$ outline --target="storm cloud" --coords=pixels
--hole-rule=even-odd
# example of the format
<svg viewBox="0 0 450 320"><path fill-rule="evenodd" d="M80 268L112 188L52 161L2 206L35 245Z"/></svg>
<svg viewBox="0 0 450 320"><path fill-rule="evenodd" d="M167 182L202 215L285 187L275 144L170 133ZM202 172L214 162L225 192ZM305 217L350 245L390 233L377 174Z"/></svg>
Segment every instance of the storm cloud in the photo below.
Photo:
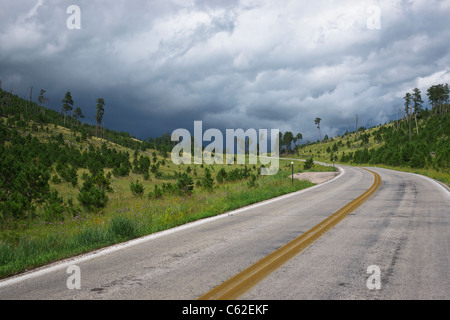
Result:
<svg viewBox="0 0 450 320"><path fill-rule="evenodd" d="M80 106L90 122L94 122L96 97L105 98L105 125L109 128L127 132L144 139L182 128L193 130L193 121L202 120L204 128L262 128L303 133L304 139L315 141L318 137L314 119L320 116L322 132L332 136L344 132L349 124L352 131L357 113L360 125L370 126L393 120L405 93L418 86L422 91L422 98L426 100L425 90L432 84L450 82L450 25L446 22L450 13L450 1L399 1L346 1L250 0L242 1L208 0L161 0L65 1L37 0L2 1L0 6L0 79L4 90L12 90L20 96L29 96L30 87L47 90L49 106L59 111L64 92L71 91L76 106ZM73 4L80 8L80 29L70 30L66 24L71 15L66 9Z"/></svg>

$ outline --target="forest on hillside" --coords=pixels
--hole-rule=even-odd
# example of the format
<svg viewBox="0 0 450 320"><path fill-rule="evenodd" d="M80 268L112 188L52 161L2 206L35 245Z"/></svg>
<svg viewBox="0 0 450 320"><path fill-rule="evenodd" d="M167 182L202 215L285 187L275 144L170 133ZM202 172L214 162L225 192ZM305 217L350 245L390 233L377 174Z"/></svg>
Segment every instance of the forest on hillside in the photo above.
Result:
<svg viewBox="0 0 450 320"><path fill-rule="evenodd" d="M439 84L429 87L426 93L429 105L425 107L421 92L417 87L410 93L405 94L403 107L398 110L397 118L384 125L378 125L368 129L363 126L352 132L347 131L341 136L328 138L328 135L314 143L308 142L299 147L299 153L304 155L311 154L311 147L316 146L319 153L322 145L326 145L326 160L344 163L379 165L385 165L397 167L424 168L429 168L439 171L450 172L450 138L449 89L448 84ZM320 118L316 118L315 123L320 132ZM310 152L305 152L306 148Z"/></svg>
<svg viewBox="0 0 450 320"><path fill-rule="evenodd" d="M64 212L72 211L75 216L80 209L70 198L65 204L57 190L50 190L49 182L56 184L66 182L77 188L81 179L78 199L84 210L93 210L104 207L107 202L111 176L120 177L128 176L132 172L142 174L144 179L148 178L149 173L158 174L157 152L166 158L173 145L169 134L143 141L139 141L127 133L106 129L101 123L104 111L105 101L99 97L97 102L96 126L81 122L84 117L81 108L73 108L74 103L69 91L62 99L60 113L45 107L45 91L41 90L37 103L21 98L11 92L0 90L0 223L34 217L39 206L50 221L56 219ZM79 178L78 173L80 168L87 169L89 173ZM138 153L150 149L154 150L151 157ZM70 133L70 137L65 137L62 132L63 128ZM113 169L105 175L104 168ZM135 153L130 155L129 150ZM98 138L94 142L93 137Z"/></svg>
<svg viewBox="0 0 450 320"><path fill-rule="evenodd" d="M422 107L424 103L420 90L416 87L412 93L406 93L404 97L404 111L401 118L391 122L392 126L381 126L373 134L376 140L384 143L378 148L365 148L343 156L339 161L346 162L352 161L357 164L384 164L394 166L409 166L413 168L420 168L429 167L446 171L450 171L450 138L449 89L448 84L438 84L430 87L426 92L431 109Z"/></svg>
<svg viewBox="0 0 450 320"><path fill-rule="evenodd" d="M170 173L161 170L169 160L171 150L176 143L172 141L169 133L146 140L138 140L127 133L106 129L101 121L105 110L105 101L99 97L97 101L96 125L90 125L82 122L83 114L81 108L73 108L74 103L69 91L61 101L61 111L57 112L45 107L45 91L41 91L37 103L20 98L10 92L0 91L0 227L15 226L18 221L40 219L46 221L58 221L67 216L74 217L86 212L97 212L106 207L112 189L111 185L112 179L128 178L132 175L141 179L130 182L130 190L135 195L142 196L144 191L141 180L175 180L154 185L154 190L147 194L149 200L166 195L189 195L195 187L211 189L215 182L220 183L250 179L249 186L255 185L256 173L260 168L253 167L235 168L227 171L223 168L216 173L215 180L208 168L202 167L202 178L197 180L195 186L192 175L196 176L197 172L189 167L183 172L175 170ZM76 197L64 201L57 186L61 184L70 185L72 189L77 189Z"/></svg>

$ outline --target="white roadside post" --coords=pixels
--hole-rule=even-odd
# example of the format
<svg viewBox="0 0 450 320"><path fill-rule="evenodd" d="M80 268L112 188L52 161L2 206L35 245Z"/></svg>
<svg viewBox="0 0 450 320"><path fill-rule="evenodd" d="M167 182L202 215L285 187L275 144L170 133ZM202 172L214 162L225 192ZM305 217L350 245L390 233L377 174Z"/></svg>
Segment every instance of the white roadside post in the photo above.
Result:
<svg viewBox="0 0 450 320"><path fill-rule="evenodd" d="M294 173L293 166L294 162L292 161L291 160L292 174L292 188L293 186Z"/></svg>

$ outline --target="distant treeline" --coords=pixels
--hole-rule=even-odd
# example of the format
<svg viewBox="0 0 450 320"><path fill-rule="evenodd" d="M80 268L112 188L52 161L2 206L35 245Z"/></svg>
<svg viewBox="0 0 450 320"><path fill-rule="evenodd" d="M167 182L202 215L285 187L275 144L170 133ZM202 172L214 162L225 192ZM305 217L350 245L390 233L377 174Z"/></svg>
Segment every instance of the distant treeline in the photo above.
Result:
<svg viewBox="0 0 450 320"><path fill-rule="evenodd" d="M373 134L385 143L379 148L366 148L344 154L339 160L342 162L352 162L358 164L384 164L394 166L409 166L413 168L418 168L431 167L437 169L450 170L450 115L447 113L440 117L432 116L430 111L421 111L420 116L422 121L419 127L419 134L415 133L410 142L407 124L396 126L382 126Z"/></svg>
<svg viewBox="0 0 450 320"><path fill-rule="evenodd" d="M119 177L128 176L131 172L142 174L144 179L149 179L150 172L156 176L159 174L159 163L155 150L150 157L139 152L153 147L166 158L171 142L167 135L141 142L125 132L119 132L81 122L82 112L80 108L73 109L73 103L69 92L65 94L60 112L44 107L45 99L42 89L39 99L39 104L0 89L0 225L26 218L33 218L37 208L44 219L53 220L58 219L58 215L72 211L75 216L82 208L74 205L73 199L64 202L56 190L51 191L49 183L58 184L62 182L70 183L73 187L78 188L80 177L82 182L77 199L85 211L104 207L108 200L107 192L111 192L110 183L112 175ZM83 142L94 136L98 137L135 151L133 155L105 143ZM57 124L69 130L71 136L63 135L62 130L56 129ZM78 176L79 169L87 169L89 173ZM96 118L98 124L103 113ZM111 169L107 175L103 169ZM101 101L101 112L105 101Z"/></svg>
<svg viewBox="0 0 450 320"><path fill-rule="evenodd" d="M36 102L20 98L11 91L9 92L0 89L0 117L7 117L10 124L20 127L24 127L29 121L33 121L36 127L41 124L46 125L59 125L73 131L81 134L81 139L84 140L93 136L97 136L106 140L134 150L142 150L153 149L163 153L170 152L176 143L171 141L171 137L169 133L164 134L159 137L151 137L147 140L140 141L126 132L120 132L106 128L103 124L98 127L81 121L84 117L81 108L73 108L74 102L71 101L72 104L67 104L66 96L61 102L61 112L45 107L45 103L48 101L45 97L45 91L41 90L40 94ZM67 105L71 106L68 109Z"/></svg>
<svg viewBox="0 0 450 320"><path fill-rule="evenodd" d="M428 98L430 109L422 107L424 103L419 89L415 88L411 93L406 93L404 97L404 109L400 108L396 119L391 121L389 126L379 126L372 134L375 141L382 145L375 148L366 147L347 153L343 152L339 159L335 153L345 144L341 141L335 142L332 148L327 148L327 152L332 154L330 159L336 161L359 164L383 164L393 166L409 166L413 168L421 168L428 167L446 171L450 170L450 131L449 96L450 92L448 84L440 84L429 87L426 94ZM359 147L368 145L371 135L364 127L360 127L351 138L360 143ZM350 134L347 130L342 137L347 137L347 147L350 147ZM322 142L329 141L327 134Z"/></svg>
<svg viewBox="0 0 450 320"><path fill-rule="evenodd" d="M423 108L423 100L419 89L415 88L412 93L406 93L404 97L404 111L398 119L390 122L394 125L380 127L374 135L385 143L377 149L364 149L348 155L341 160L350 160L356 163L383 164L395 166L408 166L415 168L431 167L435 169L450 170L450 133L449 96L450 92L448 84L439 84L430 86L426 92L431 109Z"/></svg>

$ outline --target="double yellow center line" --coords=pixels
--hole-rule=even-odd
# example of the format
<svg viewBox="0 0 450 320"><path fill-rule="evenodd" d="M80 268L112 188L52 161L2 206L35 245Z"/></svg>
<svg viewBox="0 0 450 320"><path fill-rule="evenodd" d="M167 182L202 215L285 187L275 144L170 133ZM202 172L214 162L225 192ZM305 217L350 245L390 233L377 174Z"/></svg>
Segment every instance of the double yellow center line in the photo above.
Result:
<svg viewBox="0 0 450 320"><path fill-rule="evenodd" d="M199 300L229 300L236 299L272 272L280 267L289 260L298 254L325 233L337 224L369 198L381 185L381 178L377 173L367 169L365 169L373 174L375 178L373 185L365 192L330 216L308 231L268 255L257 262L216 287L199 298Z"/></svg>

